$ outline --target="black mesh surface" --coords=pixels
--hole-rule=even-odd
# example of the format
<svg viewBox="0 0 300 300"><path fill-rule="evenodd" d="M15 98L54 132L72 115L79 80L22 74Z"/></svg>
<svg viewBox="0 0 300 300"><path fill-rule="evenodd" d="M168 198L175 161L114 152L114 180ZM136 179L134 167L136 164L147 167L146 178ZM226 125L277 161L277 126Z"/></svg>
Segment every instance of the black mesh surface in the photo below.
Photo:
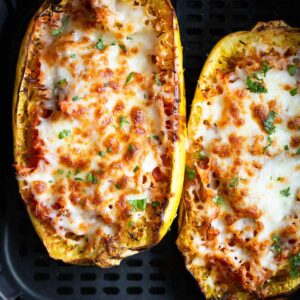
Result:
<svg viewBox="0 0 300 300"><path fill-rule="evenodd" d="M121 266L109 269L102 269L95 267L72 266L50 259L30 223L18 193L13 167L12 146L11 117L12 92L16 62L20 44L30 18L41 2L37 0L0 0L0 37L1 41L0 80L0 95L1 103L0 116L1 156L0 207L1 211L0 226L0 298L9 299L98 299L104 300L117 299L179 299L204 299L192 277L186 270L182 258L175 245L177 226L173 224L172 229L157 247L122 261ZM250 29L259 20L283 19L292 26L300 26L300 1L234 0L201 0L193 1L179 0L174 3L179 20L184 49L186 89L188 108L191 103L198 76L204 62L213 45L223 36L232 31ZM300 299L299 293L289 299Z"/></svg>

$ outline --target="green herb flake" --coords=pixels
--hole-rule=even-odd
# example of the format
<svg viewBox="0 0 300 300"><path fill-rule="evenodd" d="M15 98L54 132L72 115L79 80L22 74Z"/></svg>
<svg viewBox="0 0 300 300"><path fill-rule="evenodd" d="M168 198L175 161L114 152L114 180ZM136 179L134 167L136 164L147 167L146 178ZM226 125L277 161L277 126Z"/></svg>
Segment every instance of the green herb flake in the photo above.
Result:
<svg viewBox="0 0 300 300"><path fill-rule="evenodd" d="M272 145L272 140L270 136L268 135L267 139L268 143L263 149L263 153L266 153L267 149Z"/></svg>
<svg viewBox="0 0 300 300"><path fill-rule="evenodd" d="M248 76L246 80L246 83L248 87L247 89L251 92L256 93L267 93L267 90L263 84L257 81L254 81Z"/></svg>
<svg viewBox="0 0 300 300"><path fill-rule="evenodd" d="M128 200L128 201L132 207L133 209L133 211L142 211L146 209L146 203L147 199L145 198L143 199Z"/></svg>
<svg viewBox="0 0 300 300"><path fill-rule="evenodd" d="M76 58L76 54L71 54L70 57L74 59Z"/></svg>
<svg viewBox="0 0 300 300"><path fill-rule="evenodd" d="M161 202L155 201L151 203L152 207L155 208L159 206L161 204L159 203Z"/></svg>
<svg viewBox="0 0 300 300"><path fill-rule="evenodd" d="M128 51L127 50L125 45L121 44L119 44L120 49L124 52Z"/></svg>
<svg viewBox="0 0 300 300"><path fill-rule="evenodd" d="M204 160L206 157L204 154L199 151L195 153L195 158L200 160Z"/></svg>
<svg viewBox="0 0 300 300"><path fill-rule="evenodd" d="M52 29L51 33L53 37L54 35L55 37L61 34L64 30L68 22L69 18L68 16L64 15L62 19L62 23L61 21L62 24L60 28L56 29Z"/></svg>
<svg viewBox="0 0 300 300"><path fill-rule="evenodd" d="M131 227L129 228L133 227L134 223L133 221L129 221L128 223L128 227Z"/></svg>
<svg viewBox="0 0 300 300"><path fill-rule="evenodd" d="M135 150L135 146L133 144L129 144L128 149L131 153L132 152Z"/></svg>
<svg viewBox="0 0 300 300"><path fill-rule="evenodd" d="M140 168L138 165L134 167L136 168L133 169L133 171L135 174Z"/></svg>
<svg viewBox="0 0 300 300"><path fill-rule="evenodd" d="M83 179L79 177L75 177L74 180L79 181L85 181Z"/></svg>
<svg viewBox="0 0 300 300"><path fill-rule="evenodd" d="M296 152L296 155L299 155L300 153L300 148L298 148Z"/></svg>
<svg viewBox="0 0 300 300"><path fill-rule="evenodd" d="M239 183L239 177L236 177L232 179L229 183L229 187L232 188L236 187Z"/></svg>
<svg viewBox="0 0 300 300"><path fill-rule="evenodd" d="M105 46L102 38L101 37L95 45L95 48L99 50L104 50L105 48Z"/></svg>
<svg viewBox="0 0 300 300"><path fill-rule="evenodd" d="M51 180L48 180L48 183L53 183L55 181Z"/></svg>
<svg viewBox="0 0 300 300"><path fill-rule="evenodd" d="M67 79L65 78L63 79L62 79L58 81L57 80L56 86L61 86L65 84L67 84Z"/></svg>
<svg viewBox="0 0 300 300"><path fill-rule="evenodd" d="M112 47L113 46L117 44L116 41L112 41L114 42L111 42Z"/></svg>
<svg viewBox="0 0 300 300"><path fill-rule="evenodd" d="M58 136L59 139L63 139L70 136L71 134L71 130L69 130L65 129L61 131Z"/></svg>
<svg viewBox="0 0 300 300"><path fill-rule="evenodd" d="M81 99L82 99L82 97L76 96L72 98L72 101L77 101Z"/></svg>
<svg viewBox="0 0 300 300"><path fill-rule="evenodd" d="M97 184L99 181L98 180L93 173L89 173L87 177L88 182L95 184Z"/></svg>
<svg viewBox="0 0 300 300"><path fill-rule="evenodd" d="M106 153L111 153L112 151L112 150L109 146L106 151L108 152Z"/></svg>
<svg viewBox="0 0 300 300"><path fill-rule="evenodd" d="M133 40L133 38L131 37L126 37L127 40Z"/></svg>
<svg viewBox="0 0 300 300"><path fill-rule="evenodd" d="M158 141L159 141L159 135L153 135L152 138Z"/></svg>
<svg viewBox="0 0 300 300"><path fill-rule="evenodd" d="M290 76L294 76L296 74L297 70L297 69L296 65L288 65L287 70Z"/></svg>
<svg viewBox="0 0 300 300"><path fill-rule="evenodd" d="M217 195L212 198L212 202L220 206L224 205L223 204L223 201L222 196L218 195Z"/></svg>
<svg viewBox="0 0 300 300"><path fill-rule="evenodd" d="M277 235L273 235L272 237L273 245L272 243L272 248L275 252L279 253L283 252L282 251L280 244L280 237Z"/></svg>
<svg viewBox="0 0 300 300"><path fill-rule="evenodd" d="M289 260L290 264L290 273L292 277L297 277L299 273L298 270L299 265L300 267L300 253L299 253L291 257L290 258Z"/></svg>
<svg viewBox="0 0 300 300"><path fill-rule="evenodd" d="M266 77L266 73L271 69L273 68L271 67L270 67L266 61L263 61L262 64L262 70L261 70L258 72L263 73L264 77Z"/></svg>
<svg viewBox="0 0 300 300"><path fill-rule="evenodd" d="M66 178L70 178L71 176L71 171L69 170L66 174Z"/></svg>
<svg viewBox="0 0 300 300"><path fill-rule="evenodd" d="M76 169L74 173L75 176L79 174L81 171L80 169Z"/></svg>
<svg viewBox="0 0 300 300"><path fill-rule="evenodd" d="M263 123L265 129L269 135L273 134L275 132L276 128L274 124L274 122L276 114L274 111L270 111L266 119Z"/></svg>
<svg viewBox="0 0 300 300"><path fill-rule="evenodd" d="M288 145L284 145L284 150L287 150L285 151L289 150L289 146Z"/></svg>
<svg viewBox="0 0 300 300"><path fill-rule="evenodd" d="M99 151L98 154L99 156L103 157L105 154L105 152L103 151Z"/></svg>
<svg viewBox="0 0 300 300"><path fill-rule="evenodd" d="M120 116L118 120L119 122L119 127L121 128L124 127L122 126L126 124L130 124L130 123L127 119L126 117L122 116Z"/></svg>
<svg viewBox="0 0 300 300"><path fill-rule="evenodd" d="M187 166L185 167L185 171L189 179L191 180L195 179L196 175L196 173L194 169L190 168Z"/></svg>
<svg viewBox="0 0 300 300"><path fill-rule="evenodd" d="M60 169L59 168L58 172L61 176L62 175L64 174L64 170Z"/></svg>
<svg viewBox="0 0 300 300"><path fill-rule="evenodd" d="M133 78L135 74L135 72L130 72L128 76L127 77L125 84L127 85Z"/></svg>
<svg viewBox="0 0 300 300"><path fill-rule="evenodd" d="M291 96L295 96L297 93L298 88L297 87L295 88L291 90L290 89L290 94Z"/></svg>
<svg viewBox="0 0 300 300"><path fill-rule="evenodd" d="M158 86L162 86L163 85L160 79L160 78L159 74L155 74L155 84Z"/></svg>
<svg viewBox="0 0 300 300"><path fill-rule="evenodd" d="M122 186L121 185L117 183L118 184L115 184L116 189L118 189L118 190L122 189Z"/></svg>
<svg viewBox="0 0 300 300"><path fill-rule="evenodd" d="M285 197L289 197L291 195L290 191L290 187L287 188L280 191L280 194Z"/></svg>

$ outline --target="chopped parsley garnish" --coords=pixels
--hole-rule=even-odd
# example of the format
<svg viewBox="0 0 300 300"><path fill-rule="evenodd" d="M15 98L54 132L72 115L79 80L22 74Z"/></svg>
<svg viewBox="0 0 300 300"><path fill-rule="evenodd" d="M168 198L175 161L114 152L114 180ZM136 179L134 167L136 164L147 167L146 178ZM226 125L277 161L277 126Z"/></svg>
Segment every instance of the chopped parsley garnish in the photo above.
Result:
<svg viewBox="0 0 300 300"><path fill-rule="evenodd" d="M257 81L254 81L248 76L246 80L246 83L248 87L247 89L251 92L256 93L267 93L267 90L263 84Z"/></svg>
<svg viewBox="0 0 300 300"><path fill-rule="evenodd" d="M195 153L195 158L200 160L204 160L206 157L204 154L199 151Z"/></svg>
<svg viewBox="0 0 300 300"><path fill-rule="evenodd" d="M71 54L70 57L74 59L75 57L76 59L76 54Z"/></svg>
<svg viewBox="0 0 300 300"><path fill-rule="evenodd" d="M296 73L297 69L296 65L288 65L287 70L290 76L294 76Z"/></svg>
<svg viewBox="0 0 300 300"><path fill-rule="evenodd" d="M133 40L133 38L131 37L126 37L127 40Z"/></svg>
<svg viewBox="0 0 300 300"><path fill-rule="evenodd" d="M185 168L186 175L187 173L188 178L192 180L195 179L196 175L196 173L194 169L190 168L187 166Z"/></svg>
<svg viewBox="0 0 300 300"><path fill-rule="evenodd" d="M75 176L79 174L81 171L80 169L76 169L74 173Z"/></svg>
<svg viewBox="0 0 300 300"><path fill-rule="evenodd" d="M55 181L51 180L48 180L48 183L53 183Z"/></svg>
<svg viewBox="0 0 300 300"><path fill-rule="evenodd" d="M161 204L159 203L161 202L155 201L151 203L152 207L155 208L159 206Z"/></svg>
<svg viewBox="0 0 300 300"><path fill-rule="evenodd" d="M132 227L134 224L134 222L133 221L129 221L128 223L128 227Z"/></svg>
<svg viewBox="0 0 300 300"><path fill-rule="evenodd" d="M289 150L289 146L288 145L284 145L284 150L287 150L285 151Z"/></svg>
<svg viewBox="0 0 300 300"><path fill-rule="evenodd" d="M292 277L294 277L298 276L299 272L298 271L298 267L300 267L300 253L299 253L291 257L290 258L290 273Z"/></svg>
<svg viewBox="0 0 300 300"><path fill-rule="evenodd" d="M145 210L146 206L146 203L147 199L145 198L143 199L128 200L128 201L132 207L133 209L133 211L138 211Z"/></svg>
<svg viewBox="0 0 300 300"><path fill-rule="evenodd" d="M262 64L262 68L259 72L258 70L258 73L263 73L264 77L266 77L266 73L271 69L273 68L271 67L270 67L266 61L263 61Z"/></svg>
<svg viewBox="0 0 300 300"><path fill-rule="evenodd" d="M113 46L117 44L116 41L114 41L110 43L112 44L110 45L114 45Z"/></svg>
<svg viewBox="0 0 300 300"><path fill-rule="evenodd" d="M68 16L64 15L62 18L62 24L60 28L56 29L52 29L51 33L53 37L54 36L57 36L61 34L64 30L68 22L69 18Z"/></svg>
<svg viewBox="0 0 300 300"><path fill-rule="evenodd" d="M267 138L268 144L263 148L263 152L264 154L267 150L272 144L272 140L269 134Z"/></svg>
<svg viewBox="0 0 300 300"><path fill-rule="evenodd" d="M229 183L229 187L231 188L236 187L239 183L239 177L236 177L232 179Z"/></svg>
<svg viewBox="0 0 300 300"><path fill-rule="evenodd" d="M107 153L113 152L112 151L112 150L109 146L107 149Z"/></svg>
<svg viewBox="0 0 300 300"><path fill-rule="evenodd" d="M275 132L276 128L274 124L274 122L276 114L274 111L270 111L266 119L263 123L265 129L269 135L273 134Z"/></svg>
<svg viewBox="0 0 300 300"><path fill-rule="evenodd" d="M275 252L279 253L283 252L282 251L280 244L280 237L277 235L273 235L272 237L273 245L272 243L272 248Z"/></svg>
<svg viewBox="0 0 300 300"><path fill-rule="evenodd" d="M115 187L120 190L121 188L122 190L122 186L121 185L117 183L116 185L115 183Z"/></svg>
<svg viewBox="0 0 300 300"><path fill-rule="evenodd" d="M99 50L104 50L105 48L105 46L102 38L101 37L95 45L95 49L96 48Z"/></svg>
<svg viewBox="0 0 300 300"><path fill-rule="evenodd" d="M130 72L128 76L127 77L125 84L127 85L133 78L135 74L135 72Z"/></svg>
<svg viewBox="0 0 300 300"><path fill-rule="evenodd" d="M217 195L213 197L212 200L214 203L220 206L224 205L223 204L223 201L222 196L218 195Z"/></svg>
<svg viewBox="0 0 300 300"><path fill-rule="evenodd" d="M62 175L64 174L64 170L60 169L59 168L58 172L61 176Z"/></svg>
<svg viewBox="0 0 300 300"><path fill-rule="evenodd" d="M65 129L61 131L58 136L60 138L58 139L63 139L71 135L71 130L69 130Z"/></svg>
<svg viewBox="0 0 300 300"><path fill-rule="evenodd" d="M126 117L122 116L120 116L119 119L119 125L121 129L123 125L126 124L130 124L130 123L127 119Z"/></svg>
<svg viewBox="0 0 300 300"><path fill-rule="evenodd" d="M159 74L155 74L155 84L158 86L162 86L162 82L161 82Z"/></svg>
<svg viewBox="0 0 300 300"><path fill-rule="evenodd" d="M297 87L295 88L291 90L290 89L290 94L291 96L295 96L297 93L298 88Z"/></svg>
<svg viewBox="0 0 300 300"><path fill-rule="evenodd" d="M158 141L159 140L159 136L157 135L153 135L152 137L156 140Z"/></svg>
<svg viewBox="0 0 300 300"><path fill-rule="evenodd" d="M77 101L81 99L82 99L82 97L76 96L72 98L72 101Z"/></svg>
<svg viewBox="0 0 300 300"><path fill-rule="evenodd" d="M135 174L140 168L138 165L134 167L136 168L133 169L133 171Z"/></svg>
<svg viewBox="0 0 300 300"><path fill-rule="evenodd" d="M87 177L87 179L90 183L97 184L99 181L98 180L93 173L89 173Z"/></svg>
<svg viewBox="0 0 300 300"><path fill-rule="evenodd" d="M71 171L69 170L66 174L66 178L70 178L71 176Z"/></svg>
<svg viewBox="0 0 300 300"><path fill-rule="evenodd" d="M62 79L58 81L57 82L56 84L57 86L61 86L67 83L67 79L65 78L63 79Z"/></svg>
<svg viewBox="0 0 300 300"><path fill-rule="evenodd" d="M107 153L103 151L99 151L98 154L98 155L102 157Z"/></svg>
<svg viewBox="0 0 300 300"><path fill-rule="evenodd" d="M125 53L127 51L126 46L122 44L119 44L120 49L124 51Z"/></svg>
<svg viewBox="0 0 300 300"><path fill-rule="evenodd" d="M132 152L135 150L135 146L133 144L129 144L128 149L131 153Z"/></svg>
<svg viewBox="0 0 300 300"><path fill-rule="evenodd" d="M285 197L289 197L291 195L290 191L290 187L287 188L280 191L280 194Z"/></svg>
<svg viewBox="0 0 300 300"><path fill-rule="evenodd" d="M296 152L297 155L300 154L300 148L298 148Z"/></svg>
<svg viewBox="0 0 300 300"><path fill-rule="evenodd" d="M79 177L78 177L73 178L77 181L85 181L83 179Z"/></svg>

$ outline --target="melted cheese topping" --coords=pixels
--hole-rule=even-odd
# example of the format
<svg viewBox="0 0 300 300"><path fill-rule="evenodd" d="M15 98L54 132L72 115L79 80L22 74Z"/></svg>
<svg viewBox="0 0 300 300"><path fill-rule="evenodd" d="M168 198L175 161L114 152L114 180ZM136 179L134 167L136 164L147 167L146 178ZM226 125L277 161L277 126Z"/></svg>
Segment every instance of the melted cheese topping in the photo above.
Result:
<svg viewBox="0 0 300 300"><path fill-rule="evenodd" d="M243 60L237 58L235 68L227 73L218 71L215 86L216 94L194 104L189 127L188 164L184 198L187 206L188 223L182 228L179 246L187 257L189 267L195 274L199 268L204 267L211 269L209 277L200 276L199 280L203 286L214 286L214 289L230 290L233 283L239 282L245 290L255 291L268 279L277 273L281 266L288 263L288 257L299 251L300 224L298 219L300 212L300 98L299 89L300 75L298 69L300 53L285 55L287 49L272 49L265 44L263 52L257 47ZM266 90L259 93L253 86L253 82Z"/></svg>
<svg viewBox="0 0 300 300"><path fill-rule="evenodd" d="M32 60L35 66L32 70L31 79L35 78L30 88L31 98L30 116L35 136L33 145L36 163L32 171L18 178L27 182L26 188L32 193L34 200L31 205L36 216L49 222L57 234L64 239L70 238L79 243L85 237L90 243L98 237L110 237L126 235L135 241L140 239L151 222L151 231L160 226L163 208L168 198L171 168L168 158L172 156L173 144L174 116L172 116L174 104L174 71L162 67L166 58L174 55L162 48L162 41L168 33L161 33L156 29L158 20L150 14L145 6L132 5L125 1L90 1L88 6L85 1L68 1L64 13L43 14L37 19L31 51L36 54Z"/></svg>

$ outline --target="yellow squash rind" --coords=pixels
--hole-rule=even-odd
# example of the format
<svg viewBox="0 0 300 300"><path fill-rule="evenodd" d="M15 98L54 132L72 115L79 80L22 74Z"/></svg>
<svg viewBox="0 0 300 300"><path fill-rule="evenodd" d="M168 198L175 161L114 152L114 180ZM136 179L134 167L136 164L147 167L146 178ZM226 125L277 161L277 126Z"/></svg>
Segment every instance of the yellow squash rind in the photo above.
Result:
<svg viewBox="0 0 300 300"><path fill-rule="evenodd" d="M191 138L193 129L199 124L202 112L197 103L205 99L205 92L213 80L217 69L224 70L228 70L230 59L234 54L243 54L244 47L252 42L263 42L270 43L275 46L300 46L300 29L292 28L282 21L274 21L266 23L260 22L250 31L243 31L230 34L221 39L214 47L210 53L204 65L199 78L193 101L188 124L188 138ZM208 299L220 299L220 298L245 300L256 299L257 297L265 298L289 294L299 287L300 283L300 276L293 278L289 275L289 265L285 265L280 273L282 274L271 279L254 295L248 293L239 288L230 293L223 293L211 288L208 284L199 286ZM184 255L185 250L185 234L190 230L189 223L188 203L182 198L179 211L179 237L176 244ZM207 277L208 271L205 267L196 267L189 263L186 256L185 260L187 268L196 279L198 283Z"/></svg>
<svg viewBox="0 0 300 300"><path fill-rule="evenodd" d="M176 215L181 195L184 172L186 130L185 121L185 112L186 108L185 101L184 84L182 62L182 49L180 39L179 29L175 12L169 0L160 1L156 0L144 0L143 5L145 3L161 17L160 19L169 18L170 26L173 30L174 44L174 68L179 76L176 78L178 87L179 113L178 111L179 120L178 139L174 145L172 177L170 192L170 196L162 217L161 226L155 241L150 243L146 237L137 244L130 248L124 247L116 248L109 246L104 242L100 242L95 248L88 251L83 251L77 246L68 241L64 240L56 234L52 227L38 219L27 205L27 210L33 225L37 233L43 242L50 256L55 259L61 260L67 263L87 265L95 264L101 267L108 267L119 265L122 259L131 255L135 254L144 249L148 249L158 243L165 235L172 223ZM27 120L26 109L28 102L26 94L26 82L24 79L26 70L28 53L29 48L36 17L47 10L52 10L52 1L46 0L41 6L32 19L29 25L21 46L16 72L16 76L13 103L14 154L16 164L21 165L24 160L23 153L26 146L26 122ZM24 188L25 182L19 181L20 192ZM63 0L58 4L63 7L69 0Z"/></svg>

